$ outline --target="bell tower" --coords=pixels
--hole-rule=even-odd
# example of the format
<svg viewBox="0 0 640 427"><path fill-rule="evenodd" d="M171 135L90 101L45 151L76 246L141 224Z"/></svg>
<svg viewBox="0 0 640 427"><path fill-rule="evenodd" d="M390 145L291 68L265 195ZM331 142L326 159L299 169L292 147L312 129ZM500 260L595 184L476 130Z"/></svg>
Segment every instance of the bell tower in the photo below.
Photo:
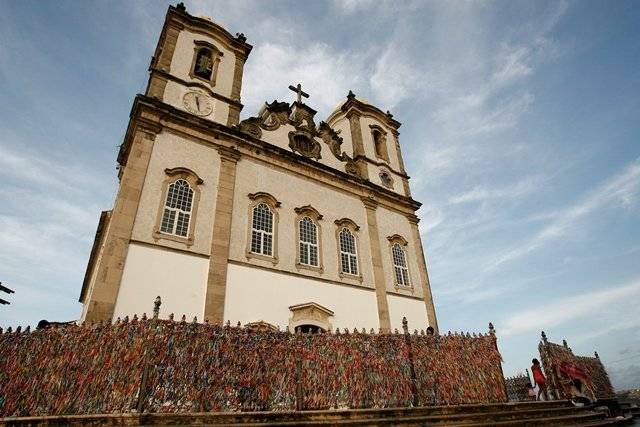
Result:
<svg viewBox="0 0 640 427"><path fill-rule="evenodd" d="M252 48L243 34L239 33L234 36L220 25L205 17L195 17L188 14L183 4L169 7L161 34L149 68L150 76L145 95L152 97L172 106L208 120L230 126L238 124L240 112L243 106L240 97L244 64Z"/></svg>

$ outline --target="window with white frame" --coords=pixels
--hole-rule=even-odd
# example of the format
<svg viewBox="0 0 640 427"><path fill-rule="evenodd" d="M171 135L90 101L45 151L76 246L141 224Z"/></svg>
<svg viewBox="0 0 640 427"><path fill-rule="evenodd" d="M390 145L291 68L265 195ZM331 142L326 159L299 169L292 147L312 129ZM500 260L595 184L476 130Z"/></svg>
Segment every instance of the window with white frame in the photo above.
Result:
<svg viewBox="0 0 640 427"><path fill-rule="evenodd" d="M187 237L189 232L189 226L191 217L193 200L193 191L188 182L183 179L179 179L169 185L166 198L160 230L163 233L171 234L183 237Z"/></svg>
<svg viewBox="0 0 640 427"><path fill-rule="evenodd" d="M340 257L341 261L341 271L347 274L358 275L358 267L355 237L348 228L343 228L339 234Z"/></svg>
<svg viewBox="0 0 640 427"><path fill-rule="evenodd" d="M299 259L301 264L317 267L319 264L318 249L317 226L310 217L306 216L299 221Z"/></svg>
<svg viewBox="0 0 640 427"><path fill-rule="evenodd" d="M409 275L405 252L398 243L394 243L392 247L392 254L395 274L396 284L403 286L410 286Z"/></svg>
<svg viewBox="0 0 640 427"><path fill-rule="evenodd" d="M260 203L253 208L253 209L251 244L251 252L254 253L268 256L272 256L273 252L273 214L269 207L266 203Z"/></svg>

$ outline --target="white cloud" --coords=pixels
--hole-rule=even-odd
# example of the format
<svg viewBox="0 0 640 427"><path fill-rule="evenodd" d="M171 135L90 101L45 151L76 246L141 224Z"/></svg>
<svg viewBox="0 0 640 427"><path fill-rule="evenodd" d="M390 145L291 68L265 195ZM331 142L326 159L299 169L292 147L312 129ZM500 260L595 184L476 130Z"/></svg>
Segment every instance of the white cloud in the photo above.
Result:
<svg viewBox="0 0 640 427"><path fill-rule="evenodd" d="M535 308L518 312L510 316L503 325L501 335L506 337L556 326L572 320L596 313L602 308L607 307L620 300L640 297L640 278L629 283L604 290L594 291L577 296L567 297L558 296L554 301L539 305Z"/></svg>
<svg viewBox="0 0 640 427"><path fill-rule="evenodd" d="M475 187L469 191L461 194L452 196L449 200L449 204L456 204L483 201L491 199L501 199L505 198L509 199L523 196L539 188L541 180L541 176L530 176L515 183L504 187L489 187L485 185Z"/></svg>
<svg viewBox="0 0 640 427"><path fill-rule="evenodd" d="M494 269L501 265L522 257L539 248L550 241L555 240L565 235L575 222L599 209L613 206L617 203L627 207L632 201L637 199L640 188L640 157L626 167L622 172L610 178L597 187L576 203L563 210L554 213L553 220L530 238L498 256L494 262L487 266L488 270Z"/></svg>

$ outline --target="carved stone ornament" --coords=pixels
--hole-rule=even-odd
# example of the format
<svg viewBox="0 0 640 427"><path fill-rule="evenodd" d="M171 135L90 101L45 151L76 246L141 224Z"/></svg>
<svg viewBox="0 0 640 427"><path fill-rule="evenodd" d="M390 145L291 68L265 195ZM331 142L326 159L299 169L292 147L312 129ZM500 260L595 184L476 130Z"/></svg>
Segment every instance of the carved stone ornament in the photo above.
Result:
<svg viewBox="0 0 640 427"><path fill-rule="evenodd" d="M256 138L260 139L262 135L262 131L260 125L260 119L255 117L251 117L239 123L239 130L252 136Z"/></svg>
<svg viewBox="0 0 640 427"><path fill-rule="evenodd" d="M289 147L294 151L306 157L310 158L321 159L321 146L313 137L310 133L303 131L292 131L288 133L289 139Z"/></svg>
<svg viewBox="0 0 640 427"><path fill-rule="evenodd" d="M316 126L313 118L316 112L316 111L307 106L303 104L294 103L289 119L294 126L297 130L304 130L312 134L316 134Z"/></svg>
<svg viewBox="0 0 640 427"><path fill-rule="evenodd" d="M359 177L360 177L360 171L358 166L355 161L354 161L346 155L347 159L345 167L345 172L352 175Z"/></svg>
<svg viewBox="0 0 640 427"><path fill-rule="evenodd" d="M343 143L343 139L339 136L337 132L330 127L326 122L322 121L319 125L318 130L318 134L323 141L329 146L330 150L335 157L340 160L344 160L344 154L341 150L341 144Z"/></svg>
<svg viewBox="0 0 640 427"><path fill-rule="evenodd" d="M379 174L379 177L383 186L389 189L393 189L393 185L394 183L393 179L390 174L386 171L382 170Z"/></svg>

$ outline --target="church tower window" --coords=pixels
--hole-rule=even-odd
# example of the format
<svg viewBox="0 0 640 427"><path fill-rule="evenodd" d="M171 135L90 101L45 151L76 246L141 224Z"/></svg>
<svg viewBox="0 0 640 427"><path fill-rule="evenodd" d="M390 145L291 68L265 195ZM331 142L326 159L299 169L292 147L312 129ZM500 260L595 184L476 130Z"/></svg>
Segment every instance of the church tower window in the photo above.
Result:
<svg viewBox="0 0 640 427"><path fill-rule="evenodd" d="M264 203L259 203L253 210L251 248L251 252L258 254L269 256L272 256L273 252L273 215L268 206Z"/></svg>
<svg viewBox="0 0 640 427"><path fill-rule="evenodd" d="M249 206L249 216L250 220L246 253L247 258L256 258L266 260L277 264L277 242L278 214L276 209L281 205L274 197L267 193L261 192L248 195L252 202Z"/></svg>
<svg viewBox="0 0 640 427"><path fill-rule="evenodd" d="M204 80L211 85L215 85L218 68L219 63L223 54L213 45L204 41L195 41L194 54L190 72L190 77L192 78Z"/></svg>
<svg viewBox="0 0 640 427"><path fill-rule="evenodd" d="M166 239L180 241L189 245L193 243L193 233L195 216L200 193L197 187L202 184L202 180L193 172L185 168L165 169L165 172L168 175L164 185L165 190L158 215L158 222L152 236L156 239Z"/></svg>
<svg viewBox="0 0 640 427"><path fill-rule="evenodd" d="M356 247L355 239L349 228L343 228L339 234L341 272L344 273L354 275L358 275L358 265Z"/></svg>
<svg viewBox="0 0 640 427"><path fill-rule="evenodd" d="M370 125L372 138L373 139L375 155L379 158L384 160L388 162L389 160L388 152L387 147L386 134L385 130L381 127L377 125Z"/></svg>

